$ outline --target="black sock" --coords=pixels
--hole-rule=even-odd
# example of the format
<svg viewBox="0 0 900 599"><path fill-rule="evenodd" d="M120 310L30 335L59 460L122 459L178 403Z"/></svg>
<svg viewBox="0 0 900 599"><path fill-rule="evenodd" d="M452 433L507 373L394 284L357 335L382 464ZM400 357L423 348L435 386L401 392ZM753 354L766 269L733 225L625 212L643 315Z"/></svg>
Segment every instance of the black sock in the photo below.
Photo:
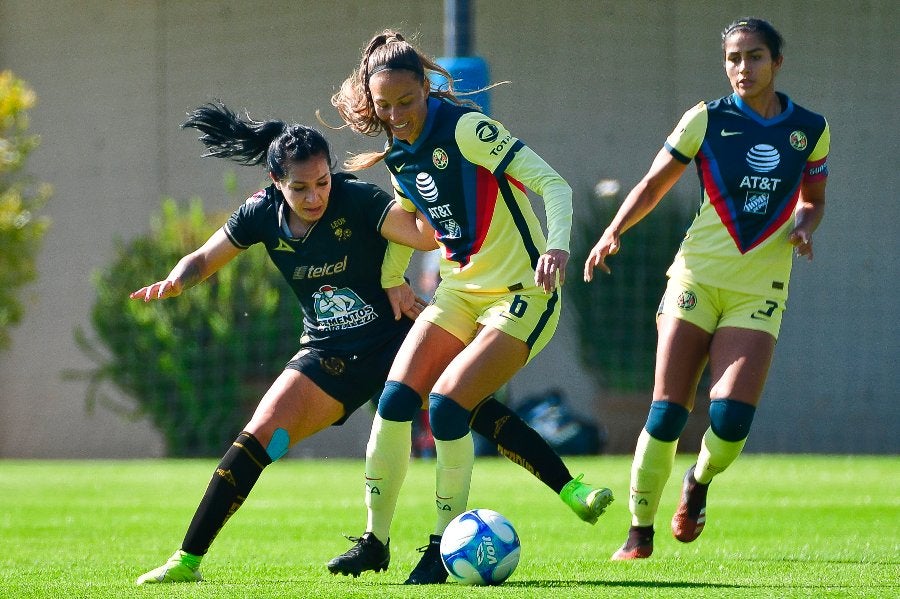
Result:
<svg viewBox="0 0 900 599"><path fill-rule="evenodd" d="M473 410L469 422L471 429L498 445L498 453L526 469L558 494L573 477L559 456L541 436L508 407L490 396Z"/></svg>
<svg viewBox="0 0 900 599"><path fill-rule="evenodd" d="M265 467L273 462L255 436L242 431L221 460L193 517L181 547L182 550L195 555L205 555L218 532L243 503Z"/></svg>

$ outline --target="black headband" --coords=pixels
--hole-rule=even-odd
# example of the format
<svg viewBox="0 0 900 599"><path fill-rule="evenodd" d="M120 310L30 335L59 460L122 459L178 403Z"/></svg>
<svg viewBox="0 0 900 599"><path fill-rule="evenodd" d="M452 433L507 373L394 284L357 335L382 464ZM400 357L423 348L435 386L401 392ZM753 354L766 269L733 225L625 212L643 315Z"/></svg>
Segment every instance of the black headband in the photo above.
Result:
<svg viewBox="0 0 900 599"><path fill-rule="evenodd" d="M370 69L367 77L367 81L375 74L382 71L399 69L411 71L420 77L424 77L424 69L421 61L401 56L387 61L387 62Z"/></svg>

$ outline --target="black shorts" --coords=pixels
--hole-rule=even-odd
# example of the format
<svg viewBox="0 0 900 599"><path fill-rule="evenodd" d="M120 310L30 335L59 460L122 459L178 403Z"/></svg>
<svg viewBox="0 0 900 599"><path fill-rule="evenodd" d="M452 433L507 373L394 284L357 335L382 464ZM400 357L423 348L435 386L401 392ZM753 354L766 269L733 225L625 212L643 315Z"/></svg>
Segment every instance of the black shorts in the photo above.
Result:
<svg viewBox="0 0 900 599"><path fill-rule="evenodd" d="M342 353L334 350L305 346L286 364L285 369L293 369L302 373L326 393L342 404L345 410L343 417L334 423L334 426L342 425L352 413L372 398L377 398L382 391L392 363L406 335L399 334L387 341L362 353Z"/></svg>

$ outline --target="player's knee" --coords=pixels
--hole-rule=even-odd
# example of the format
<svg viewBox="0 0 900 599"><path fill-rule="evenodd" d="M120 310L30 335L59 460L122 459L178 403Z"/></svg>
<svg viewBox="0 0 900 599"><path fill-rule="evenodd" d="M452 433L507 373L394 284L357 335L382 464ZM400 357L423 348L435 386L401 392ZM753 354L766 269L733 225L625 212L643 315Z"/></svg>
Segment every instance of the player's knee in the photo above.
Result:
<svg viewBox="0 0 900 599"><path fill-rule="evenodd" d="M654 400L651 405L647 420L644 428L652 437L660 441L669 442L677 440L683 431L690 412L683 406L673 402L658 400Z"/></svg>
<svg viewBox="0 0 900 599"><path fill-rule="evenodd" d="M432 432L435 439L445 441L455 440L464 437L469 431L469 411L449 397L432 392L429 396L429 416Z"/></svg>
<svg viewBox="0 0 900 599"><path fill-rule="evenodd" d="M725 441L735 442L745 440L748 436L756 409L753 405L730 399L715 399L710 402L709 414L710 418L710 426L714 434Z"/></svg>
<svg viewBox="0 0 900 599"><path fill-rule="evenodd" d="M397 381L387 381L378 403L377 413L384 419L399 422L412 421L422 406L421 396L409 386Z"/></svg>

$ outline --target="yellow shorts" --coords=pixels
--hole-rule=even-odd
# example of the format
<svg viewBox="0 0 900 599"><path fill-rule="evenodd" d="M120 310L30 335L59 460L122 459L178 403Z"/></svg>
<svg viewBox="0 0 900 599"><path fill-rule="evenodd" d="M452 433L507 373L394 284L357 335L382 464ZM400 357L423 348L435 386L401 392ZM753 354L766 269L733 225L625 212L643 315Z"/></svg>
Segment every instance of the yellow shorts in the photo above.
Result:
<svg viewBox="0 0 900 599"><path fill-rule="evenodd" d="M468 292L438 287L431 302L419 317L444 329L468 345L474 338L480 325L497 329L525 343L529 348L529 361L541 351L551 339L557 327L561 308L560 288L549 294L537 287L524 289L516 292L492 293Z"/></svg>
<svg viewBox="0 0 900 599"><path fill-rule="evenodd" d="M711 334L720 327L733 327L757 330L769 333L777 340L785 307L785 299L731 291L707 285L685 281L677 278L671 278L668 283L657 313L670 315L692 323Z"/></svg>

